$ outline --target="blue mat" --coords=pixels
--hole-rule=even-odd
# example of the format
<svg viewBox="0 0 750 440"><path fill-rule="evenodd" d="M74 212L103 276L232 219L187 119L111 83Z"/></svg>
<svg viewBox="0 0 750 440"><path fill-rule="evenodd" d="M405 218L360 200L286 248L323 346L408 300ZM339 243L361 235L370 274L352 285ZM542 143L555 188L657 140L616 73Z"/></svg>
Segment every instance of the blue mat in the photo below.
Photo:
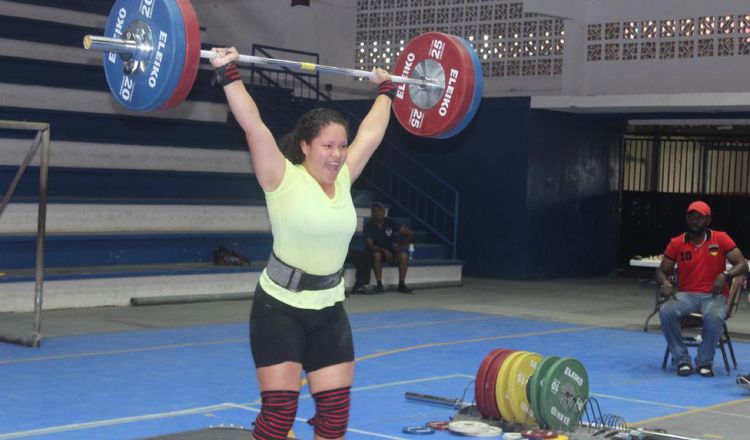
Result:
<svg viewBox="0 0 750 440"><path fill-rule="evenodd" d="M405 438L401 427L450 418L454 410L404 400L406 391L474 401L472 380L483 357L494 348L507 348L577 358L585 365L590 378L592 396L598 400L603 412L619 415L631 423L745 398L747 394L734 385L734 378L723 375L719 352L716 378L677 377L672 367L663 372L660 367L664 346L662 334L591 327L463 312L434 309L351 314L355 338L357 365L348 438ZM230 424L250 428L258 410L258 390L248 344L248 324L240 323L161 330L128 332L45 339L40 350L0 343L0 409L0 440L14 438L97 439L146 437ZM303 422L314 414L314 403L304 387L294 431L299 438L312 438L312 429ZM750 345L734 342L740 366L750 364Z"/></svg>

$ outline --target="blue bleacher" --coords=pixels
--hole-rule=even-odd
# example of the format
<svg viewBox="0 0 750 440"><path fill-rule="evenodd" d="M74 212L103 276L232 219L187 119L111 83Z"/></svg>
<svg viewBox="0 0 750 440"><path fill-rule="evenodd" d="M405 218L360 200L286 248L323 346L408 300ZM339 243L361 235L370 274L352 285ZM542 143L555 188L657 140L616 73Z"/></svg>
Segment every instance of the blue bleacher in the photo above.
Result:
<svg viewBox="0 0 750 440"><path fill-rule="evenodd" d="M201 230L118 232L87 231L47 233L45 254L46 281L188 274L259 272L271 250L271 231L229 231ZM252 174L244 173L107 168L59 167L52 160L49 171L48 206L93 204L150 206L154 211L165 205L183 205L212 210L221 217L223 207L264 206L263 192ZM31 101L24 107L0 105L0 119L49 122L53 154L56 142L64 142L142 147L177 147L183 149L214 149L218 151L247 151L243 134L229 112L224 120L214 122L132 114L112 114L95 109L61 110L39 109ZM0 55L0 84L107 93L108 89L101 66L54 60L45 60ZM40 43L79 48L84 34L100 34L101 30L83 25L63 24L41 20L0 15L3 38L18 41L19 45ZM294 97L290 89L248 84L268 126L277 137L287 132L298 115L319 102ZM0 285L34 280L36 238L30 226L27 233L0 234ZM433 243L430 235L416 228L417 246L415 266L461 264L450 259L445 246ZM211 69L201 69L186 101L198 104L224 103L221 89L211 86ZM38 198L39 168L32 165L26 172L11 203L35 205ZM212 251L218 246L230 247L246 255L254 263L249 267L219 267L212 264ZM108 1L71 1L59 6L70 10L107 15L112 2ZM376 196L361 178L353 188L354 205L365 213ZM17 170L16 165L0 165L0 192L7 189ZM0 129L0 139L31 139L27 133ZM352 250L365 249L360 232L352 240ZM35 0L29 3L58 7L58 1ZM80 221L85 224L88 213L80 212ZM407 217L398 220L410 225L411 220Z"/></svg>

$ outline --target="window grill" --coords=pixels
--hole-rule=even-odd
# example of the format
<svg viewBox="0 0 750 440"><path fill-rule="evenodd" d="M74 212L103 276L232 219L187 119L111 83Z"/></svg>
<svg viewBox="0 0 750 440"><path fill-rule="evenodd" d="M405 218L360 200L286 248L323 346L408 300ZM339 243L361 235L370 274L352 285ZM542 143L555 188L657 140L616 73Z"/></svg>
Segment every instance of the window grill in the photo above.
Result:
<svg viewBox="0 0 750 440"><path fill-rule="evenodd" d="M626 136L624 140L623 161L623 191L630 191L723 195L750 195L750 141L703 138L647 136Z"/></svg>

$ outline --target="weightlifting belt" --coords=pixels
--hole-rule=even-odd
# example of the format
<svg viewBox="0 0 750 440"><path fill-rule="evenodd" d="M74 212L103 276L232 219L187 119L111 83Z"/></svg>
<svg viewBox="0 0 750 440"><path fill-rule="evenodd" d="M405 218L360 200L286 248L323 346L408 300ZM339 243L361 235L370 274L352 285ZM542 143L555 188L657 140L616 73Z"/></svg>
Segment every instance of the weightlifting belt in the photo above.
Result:
<svg viewBox="0 0 750 440"><path fill-rule="evenodd" d="M336 286L340 283L343 273L343 268L335 273L328 275L315 275L309 274L297 268L288 265L276 257L273 251L267 263L266 272L270 279L280 286L291 291L298 292L304 290L322 290L331 288Z"/></svg>

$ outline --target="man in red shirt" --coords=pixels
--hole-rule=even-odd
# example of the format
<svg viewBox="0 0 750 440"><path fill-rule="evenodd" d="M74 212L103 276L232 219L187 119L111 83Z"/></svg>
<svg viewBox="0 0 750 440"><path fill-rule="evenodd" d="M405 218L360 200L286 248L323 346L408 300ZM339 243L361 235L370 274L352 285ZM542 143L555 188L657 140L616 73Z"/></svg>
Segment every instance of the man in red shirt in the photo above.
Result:
<svg viewBox="0 0 750 440"><path fill-rule="evenodd" d="M667 246L659 268L656 272L656 279L660 284L661 295L670 299L662 305L659 312L662 330L673 359L677 364L677 373L681 376L686 376L692 373L693 369L690 356L681 338L681 319L693 312L700 312L703 316L702 340L695 359L695 367L702 376L711 378L714 374L712 367L716 347L720 337L726 315L727 298L729 293L729 284L732 278L746 273L748 268L745 258L730 236L724 232L709 229L711 222L711 209L705 202L695 201L688 206L686 217L688 231L671 239ZM678 265L678 285L676 290L669 279ZM727 260L733 267L727 270Z"/></svg>

